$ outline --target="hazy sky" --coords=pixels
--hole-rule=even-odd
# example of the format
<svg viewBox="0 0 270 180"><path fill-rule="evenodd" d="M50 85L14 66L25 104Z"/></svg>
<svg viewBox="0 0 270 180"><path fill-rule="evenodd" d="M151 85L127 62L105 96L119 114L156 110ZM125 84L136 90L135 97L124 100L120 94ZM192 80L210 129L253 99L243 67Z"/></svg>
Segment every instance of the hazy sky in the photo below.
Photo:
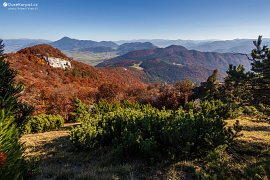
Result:
<svg viewBox="0 0 270 180"><path fill-rule="evenodd" d="M24 38L57 40L64 36L80 39L103 40L145 39L152 39L156 38L169 39L223 39L246 38L256 38L259 34L265 37L270 37L270 0L0 0L0 15L1 19L0 32L0 38ZM38 3L38 10L8 10L8 7L3 6L3 2L12 3Z"/></svg>

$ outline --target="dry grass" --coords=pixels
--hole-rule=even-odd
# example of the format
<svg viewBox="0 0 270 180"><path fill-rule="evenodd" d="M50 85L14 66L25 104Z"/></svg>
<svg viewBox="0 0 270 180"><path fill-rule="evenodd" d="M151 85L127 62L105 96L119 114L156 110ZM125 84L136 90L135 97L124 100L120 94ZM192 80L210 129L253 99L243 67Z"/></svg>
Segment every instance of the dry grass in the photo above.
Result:
<svg viewBox="0 0 270 180"><path fill-rule="evenodd" d="M270 146L270 122L263 122L254 118L248 117L239 117L239 118L231 120L227 120L228 126L230 126L237 120L239 120L241 126L242 124L243 128L242 132L243 136L238 139L245 141L249 143L255 143L253 142L260 143L258 142L269 144Z"/></svg>
<svg viewBox="0 0 270 180"><path fill-rule="evenodd" d="M121 162L115 160L111 151L111 149L105 149L105 148L91 152L85 152L75 149L69 139L69 131L74 124L66 124L63 128L57 131L25 135L20 139L26 146L25 156L27 159L31 159L37 161L37 175L33 179L120 179L132 179L136 176L138 178L145 178L145 174L148 175L147 170L151 173L146 166L142 166L143 163L138 161Z"/></svg>
<svg viewBox="0 0 270 180"><path fill-rule="evenodd" d="M266 180L270 179L270 121L263 120L257 119L254 117L239 117L239 118L228 120L226 120L227 126L231 126L238 120L243 127L242 134L232 146L228 147L225 146L223 149L216 151L204 158L191 161L181 161L169 166L169 169L167 173L171 179L241 179L261 179Z"/></svg>
<svg viewBox="0 0 270 180"><path fill-rule="evenodd" d="M202 165L201 160L187 161L182 161L172 164L155 164L150 166L144 165L147 163L137 160L122 161L114 158L114 152L112 152L110 148L105 148L89 152L78 151L74 148L69 139L69 129L77 124L66 124L63 128L57 131L26 135L22 137L21 141L25 143L26 150L25 153L25 157L29 159L34 159L37 163L37 173L34 179L194 179L196 174L204 172L202 169L216 162L207 162ZM243 169L257 167L257 164L263 162L269 162L264 160L270 159L270 124L267 122L261 122L248 117L242 117L238 119L243 127L243 136L239 138L239 142L233 155L229 155L225 158L230 160L229 165L233 172L243 172ZM232 125L237 119L228 120L228 126ZM267 176L263 177L267 179Z"/></svg>

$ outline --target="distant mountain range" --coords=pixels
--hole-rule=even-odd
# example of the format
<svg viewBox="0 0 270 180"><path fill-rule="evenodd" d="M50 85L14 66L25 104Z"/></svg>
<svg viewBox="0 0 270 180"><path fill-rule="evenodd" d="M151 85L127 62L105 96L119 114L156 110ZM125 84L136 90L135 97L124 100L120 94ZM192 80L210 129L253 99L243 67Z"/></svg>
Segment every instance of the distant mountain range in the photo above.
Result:
<svg viewBox="0 0 270 180"><path fill-rule="evenodd" d="M148 49L157 48L157 46L155 46L151 43L147 42L134 42L126 43L119 45L111 41L103 41L99 42L90 40L83 40L73 39L68 37L64 37L54 42L48 40L32 39L6 39L4 40L5 46L5 52L7 53L11 52L15 52L23 48L29 47L40 44L48 44L62 51L67 52L71 52L76 55L76 51L78 53L82 52L83 53L96 53L113 52L119 54L117 55L121 55L131 51L137 50Z"/></svg>
<svg viewBox="0 0 270 180"><path fill-rule="evenodd" d="M176 40L152 39L140 39L142 40L138 40L124 41L126 40L120 41L116 41L114 42L118 44L136 42L150 42L155 45L159 47L167 47L171 45L178 45L186 47L188 49L192 50L196 50L206 52L213 52L230 53L235 52L240 53L244 53L249 54L254 47L253 43L252 42L257 39L244 39L224 40L180 40L182 39ZM263 40L263 44L270 46L270 39L264 38Z"/></svg>
<svg viewBox="0 0 270 180"><path fill-rule="evenodd" d="M67 51L88 52L98 53L105 52L110 52L115 51L119 54L124 54L128 52L136 50L148 49L157 48L152 43L148 42L134 42L126 43L119 45L111 41L102 41L100 42L88 40L81 40L73 39L66 37L63 38L57 41L51 43L49 44L61 50Z"/></svg>
<svg viewBox="0 0 270 180"><path fill-rule="evenodd" d="M204 81L211 74L214 69L218 69L220 72L220 78L223 78L227 69L230 63L235 65L242 64L248 69L250 68L250 63L246 56L241 55L237 54L228 53L206 52L202 52L194 50L189 50L182 46L173 45L165 48L158 48L154 49L142 50L130 52L126 54L103 62L97 65L97 67L133 67L142 71L147 75L148 81L152 82L157 81L174 82L178 80L185 79L190 79L194 81L199 82Z"/></svg>
<svg viewBox="0 0 270 180"><path fill-rule="evenodd" d="M144 39L134 40L126 41L128 40L116 41L100 41L100 42L89 40L83 40L73 39L68 37L65 37L53 42L52 41L35 39L8 39L4 40L6 47L6 52L13 52L18 50L22 48L29 47L34 45L46 43L51 45L61 50L67 51L88 52L98 53L107 52L116 52L121 55L130 51L146 49L151 49L156 47L167 47L173 45L178 45L183 46L190 50L196 50L206 52L214 52L229 53L233 52L249 54L254 47L252 41L256 39L245 39L223 40L176 40L154 39ZM264 38L263 40L263 44L270 46L270 39Z"/></svg>
<svg viewBox="0 0 270 180"><path fill-rule="evenodd" d="M39 44L49 43L52 41L40 39L4 39L5 48L5 52L15 52L23 48L33 46Z"/></svg>
<svg viewBox="0 0 270 180"><path fill-rule="evenodd" d="M189 49L193 49L205 52L219 52L223 53L230 52L234 52L249 54L254 47L253 42L256 39L237 39L233 40L217 41L210 42L206 42L201 44L196 45L198 46L193 46L189 47ZM270 44L270 39L263 39L263 44L269 46Z"/></svg>
<svg viewBox="0 0 270 180"><path fill-rule="evenodd" d="M191 47L199 45L205 43L215 41L213 40L180 40L182 39L175 40L157 39L139 39L137 40L127 40L113 41L117 44L120 45L125 43L140 42L150 42L155 45L159 47L167 47L171 45L180 45L188 48Z"/></svg>

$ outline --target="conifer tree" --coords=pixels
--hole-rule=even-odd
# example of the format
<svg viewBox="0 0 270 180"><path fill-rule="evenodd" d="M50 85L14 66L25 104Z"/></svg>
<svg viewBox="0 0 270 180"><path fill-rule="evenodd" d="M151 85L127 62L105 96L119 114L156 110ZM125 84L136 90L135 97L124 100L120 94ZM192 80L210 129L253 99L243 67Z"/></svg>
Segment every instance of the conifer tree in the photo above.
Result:
<svg viewBox="0 0 270 180"><path fill-rule="evenodd" d="M195 96L201 99L209 99L207 100L213 99L217 99L219 94L219 88L218 75L218 71L219 70L215 69L212 74L212 75L209 76L206 82L202 82L200 86L194 89L194 92Z"/></svg>
<svg viewBox="0 0 270 180"><path fill-rule="evenodd" d="M88 120L90 117L91 112L89 107L85 104L79 99L78 98L74 98L72 104L73 108L72 106L72 111L69 115L69 116L68 120L71 122L82 122Z"/></svg>
<svg viewBox="0 0 270 180"><path fill-rule="evenodd" d="M221 93L220 94L224 102L234 103L232 102L239 104L246 103L253 97L247 92L250 92L250 83L249 79L250 73L247 73L244 68L243 65L233 66L235 65L229 65L229 69L227 71L227 76L224 80L224 84L223 85L220 89Z"/></svg>
<svg viewBox="0 0 270 180"><path fill-rule="evenodd" d="M10 111L14 112L15 118L15 123L16 123L18 127L22 125L28 115L33 111L33 107L32 107L25 103L19 102L18 98L20 94L23 90L24 88L22 83L16 83L15 80L17 73L16 71L10 68L10 64L6 61L5 60L5 55L3 54L4 50L4 45L1 39L0 44L0 98L1 108L9 109Z"/></svg>
<svg viewBox="0 0 270 180"><path fill-rule="evenodd" d="M22 157L23 151L22 146L19 141L20 136L19 125L20 121L31 112L31 108L25 104L19 102L18 98L18 94L23 90L23 85L15 83L14 79L16 75L16 72L10 68L8 63L5 60L4 50L4 46L1 39L0 42L0 179L8 179L12 180L23 179L23 177L25 170L24 162Z"/></svg>
<svg viewBox="0 0 270 180"><path fill-rule="evenodd" d="M259 36L257 41L253 42L256 47L252 52L251 54L253 59L251 64L252 66L251 70L252 72L251 80L252 82L254 102L255 105L261 103L265 104L266 105L270 105L270 49L266 46L261 47L262 40L262 36Z"/></svg>

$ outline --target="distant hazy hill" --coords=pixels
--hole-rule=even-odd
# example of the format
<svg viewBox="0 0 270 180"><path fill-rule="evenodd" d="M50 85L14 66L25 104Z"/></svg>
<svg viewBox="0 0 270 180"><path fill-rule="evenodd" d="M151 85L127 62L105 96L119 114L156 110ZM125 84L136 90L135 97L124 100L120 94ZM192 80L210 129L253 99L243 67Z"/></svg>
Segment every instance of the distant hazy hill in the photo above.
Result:
<svg viewBox="0 0 270 180"><path fill-rule="evenodd" d="M221 53L228 52L236 52L249 54L254 47L253 42L256 39L235 39L233 40L218 41L208 42L204 43L197 46L192 47L192 49L193 49L206 52L223 52ZM270 39L263 39L263 44L268 45L270 45Z"/></svg>
<svg viewBox="0 0 270 180"><path fill-rule="evenodd" d="M126 40L120 41L115 41L115 43L120 44L124 43L137 42L150 42L159 47L166 47L172 45L180 45L185 47L191 50L196 50L206 52L219 52L226 53L226 52L230 53L232 52L245 53L249 54L250 53L253 48L254 50L253 40L257 40L255 39L244 39L224 40L180 40L182 39L176 40L156 39L140 39L142 40L138 40L124 41ZM270 46L270 39L265 38L264 40L263 38L263 44Z"/></svg>
<svg viewBox="0 0 270 180"><path fill-rule="evenodd" d="M162 47L167 47L171 45L179 45L183 46L187 48L193 47L207 42L212 42L212 40L182 40L180 39L176 40L158 39L140 39L136 40L127 40L113 41L119 45L123 44L124 43L142 42L149 42L155 45L155 46Z"/></svg>
<svg viewBox="0 0 270 180"><path fill-rule="evenodd" d="M117 44L111 41L103 41L99 42L90 40L84 40L72 39L68 37L63 37L63 38L54 42L50 43L52 46L57 48L61 50L78 50L87 48L100 47L108 47L114 49L115 49L119 46Z"/></svg>
<svg viewBox="0 0 270 180"><path fill-rule="evenodd" d="M156 81L160 80L163 81L172 82L186 78L191 79L197 82L203 81L211 74L214 69L219 69L222 78L224 75L230 63L235 65L242 64L249 69L250 65L250 62L245 56L228 53L204 52L193 50L189 50L184 47L180 46L173 45L166 48L159 48L146 50L142 50L130 52L126 54L103 62L97 65L99 67L133 67L139 69L143 71L147 74L149 81Z"/></svg>
<svg viewBox="0 0 270 180"><path fill-rule="evenodd" d="M19 50L23 48L33 46L39 44L49 43L52 42L48 40L36 39L6 39L4 40L5 48L5 52L14 52Z"/></svg>
<svg viewBox="0 0 270 180"><path fill-rule="evenodd" d="M117 50L120 54L124 54L129 52L132 51L138 50L149 49L153 49L158 47L156 45L155 47L152 43L148 42L133 42L129 43L125 43L120 45Z"/></svg>
<svg viewBox="0 0 270 180"><path fill-rule="evenodd" d="M90 52L97 53L110 52L117 51L111 47L99 46L95 47L91 47L78 49L77 51L82 52Z"/></svg>

